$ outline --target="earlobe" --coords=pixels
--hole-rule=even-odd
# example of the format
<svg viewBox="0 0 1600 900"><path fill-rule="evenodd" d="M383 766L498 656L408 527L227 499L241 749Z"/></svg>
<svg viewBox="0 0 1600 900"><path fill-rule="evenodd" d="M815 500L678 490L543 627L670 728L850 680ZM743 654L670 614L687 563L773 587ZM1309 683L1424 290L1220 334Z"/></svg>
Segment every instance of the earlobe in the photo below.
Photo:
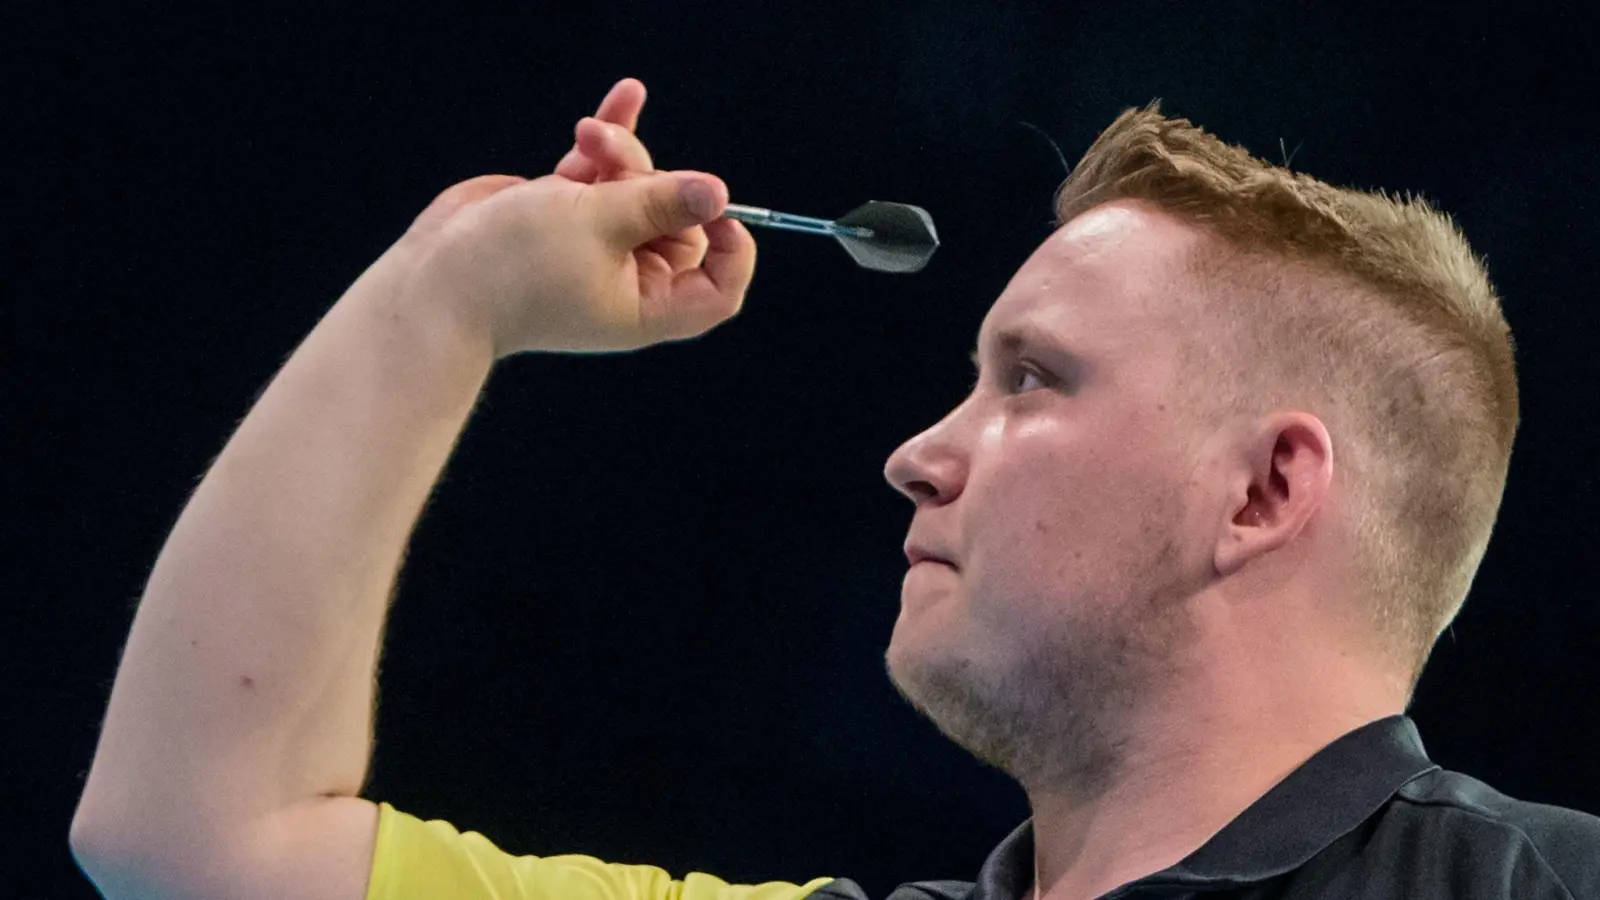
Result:
<svg viewBox="0 0 1600 900"><path fill-rule="evenodd" d="M1218 572L1225 576L1243 568L1248 562L1285 546L1298 537L1326 499L1332 476L1331 442L1325 427L1317 417L1303 411L1272 415L1241 449L1241 466L1237 472L1238 485L1243 497L1235 500L1213 559Z"/></svg>

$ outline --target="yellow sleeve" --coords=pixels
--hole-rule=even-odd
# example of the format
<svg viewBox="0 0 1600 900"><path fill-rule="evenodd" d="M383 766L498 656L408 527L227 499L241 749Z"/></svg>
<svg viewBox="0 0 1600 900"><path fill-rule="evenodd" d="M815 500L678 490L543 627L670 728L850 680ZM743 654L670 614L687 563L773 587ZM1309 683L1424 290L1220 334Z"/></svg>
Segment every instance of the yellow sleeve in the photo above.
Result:
<svg viewBox="0 0 1600 900"><path fill-rule="evenodd" d="M376 843L366 900L799 900L834 878L818 878L800 885L784 882L769 882L753 885L733 885L713 876L692 871L680 882L664 870L653 866L608 863L592 857L576 855L542 857L509 855L477 831L462 833L445 820L421 820L380 801Z"/></svg>

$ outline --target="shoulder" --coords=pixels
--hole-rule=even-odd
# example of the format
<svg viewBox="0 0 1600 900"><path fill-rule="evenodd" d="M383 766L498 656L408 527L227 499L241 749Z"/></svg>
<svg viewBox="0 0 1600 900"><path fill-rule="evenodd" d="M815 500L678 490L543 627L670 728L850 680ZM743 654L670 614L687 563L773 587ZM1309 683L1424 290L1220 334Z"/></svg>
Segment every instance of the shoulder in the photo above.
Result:
<svg viewBox="0 0 1600 900"><path fill-rule="evenodd" d="M1507 878L1509 884L1535 885L1549 883L1550 888L1563 888L1578 900L1600 900L1600 817L1569 808L1516 799L1471 776L1438 768L1404 785L1396 794L1388 815L1436 848L1450 847L1465 854L1484 877Z"/></svg>
<svg viewBox="0 0 1600 900"><path fill-rule="evenodd" d="M532 856L508 853L478 831L462 831L445 819L423 820L382 803L367 900L407 900L424 897L442 900L713 900L800 900L814 894L821 900L858 900L848 890L855 885L846 879L817 878L804 882L769 881L756 884L734 884L708 873L689 872L680 880L657 866L606 861L585 855Z"/></svg>
<svg viewBox="0 0 1600 900"><path fill-rule="evenodd" d="M973 882L946 880L927 881L903 883L894 889L884 900L969 900L975 886ZM860 884L848 878L836 878L808 893L804 900L872 900Z"/></svg>

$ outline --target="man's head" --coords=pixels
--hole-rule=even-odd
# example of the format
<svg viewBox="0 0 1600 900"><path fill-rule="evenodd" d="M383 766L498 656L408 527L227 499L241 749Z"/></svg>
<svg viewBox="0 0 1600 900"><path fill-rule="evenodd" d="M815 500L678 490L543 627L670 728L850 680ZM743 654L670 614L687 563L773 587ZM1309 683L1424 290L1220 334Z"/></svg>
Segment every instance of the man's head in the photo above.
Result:
<svg viewBox="0 0 1600 900"><path fill-rule="evenodd" d="M1424 204L1331 187L1256 159L1152 108L1124 113L1094 144L1057 194L1058 229L1019 270L982 323L976 355L981 377L964 403L890 457L885 476L918 504L908 541L954 563L911 568L887 661L895 685L959 743L1020 778L1108 778L1123 738L1116 725L1224 650L1264 681L1289 675L1299 656L1274 656L1274 647L1326 649L1328 658L1354 658L1410 693L1437 636L1458 610L1482 556L1498 509L1518 414L1510 334L1482 267L1451 222Z"/></svg>

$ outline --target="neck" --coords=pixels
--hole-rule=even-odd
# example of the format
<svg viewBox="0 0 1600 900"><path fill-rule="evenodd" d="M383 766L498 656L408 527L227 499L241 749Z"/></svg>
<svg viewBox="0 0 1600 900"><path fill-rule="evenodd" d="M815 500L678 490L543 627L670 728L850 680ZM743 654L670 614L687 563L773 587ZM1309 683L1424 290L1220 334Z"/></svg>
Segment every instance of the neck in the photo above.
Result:
<svg viewBox="0 0 1600 900"><path fill-rule="evenodd" d="M1403 710L1403 705L1377 705L1364 709L1294 711L1285 715L1253 717L1225 705L1226 712L1201 718L1169 719L1163 727L1140 727L1140 733L1155 736L1144 743L1130 742L1108 787L1092 796L1055 786L1025 786L1032 807L1035 850L1034 900L1077 900L1099 896L1123 884L1174 865L1194 851L1318 751L1355 728Z"/></svg>

